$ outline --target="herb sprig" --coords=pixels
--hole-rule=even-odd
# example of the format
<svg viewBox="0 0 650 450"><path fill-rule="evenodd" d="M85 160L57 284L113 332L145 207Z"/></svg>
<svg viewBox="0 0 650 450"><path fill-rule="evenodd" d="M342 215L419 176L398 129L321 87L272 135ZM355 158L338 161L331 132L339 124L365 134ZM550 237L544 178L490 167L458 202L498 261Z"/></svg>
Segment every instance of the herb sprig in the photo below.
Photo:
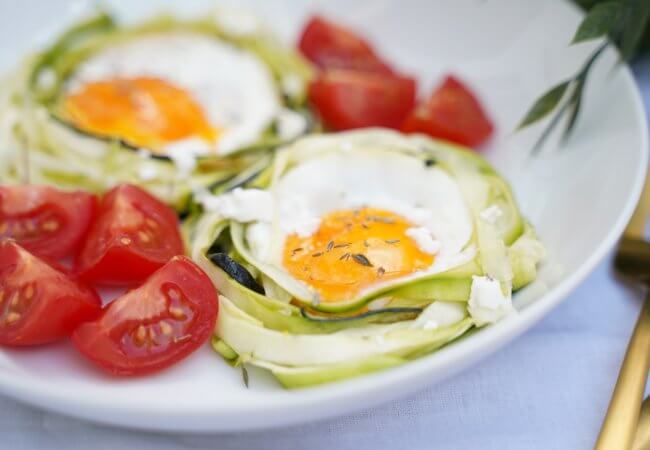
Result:
<svg viewBox="0 0 650 450"><path fill-rule="evenodd" d="M594 4L579 26L571 42L575 44L605 37L609 39L595 49L575 75L554 86L537 99L519 124L518 130L530 126L554 112L554 115L532 148L532 154L538 153L555 128L565 119L565 127L562 137L562 142L566 141L574 129L581 109L586 82L596 62L611 43L619 48L622 61L628 61L633 57L650 19L650 0L611 0Z"/></svg>

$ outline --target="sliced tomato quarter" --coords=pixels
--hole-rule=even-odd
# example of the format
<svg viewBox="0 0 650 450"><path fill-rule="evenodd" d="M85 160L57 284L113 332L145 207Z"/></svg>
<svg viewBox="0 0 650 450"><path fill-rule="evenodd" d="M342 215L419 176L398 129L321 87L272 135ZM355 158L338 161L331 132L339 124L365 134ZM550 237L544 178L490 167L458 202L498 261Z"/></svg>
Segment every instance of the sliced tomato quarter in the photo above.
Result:
<svg viewBox="0 0 650 450"><path fill-rule="evenodd" d="M82 322L96 318L101 313L101 300L95 291L53 267L21 247L14 240L7 239L0 241L0 345L26 346L50 343L67 336Z"/></svg>
<svg viewBox="0 0 650 450"><path fill-rule="evenodd" d="M346 69L358 71L366 71L387 74L394 74L393 69L380 58L368 42L347 28L335 24L319 16L314 16L306 25L301 34L298 46L303 55L321 69Z"/></svg>
<svg viewBox="0 0 650 450"><path fill-rule="evenodd" d="M108 192L103 198L95 221L91 225L87 238L77 260L77 269L83 279L102 284L133 284L141 281L168 262L172 257L184 253L183 244L179 229L177 216L171 208L140 188L132 185L121 185Z"/></svg>
<svg viewBox="0 0 650 450"><path fill-rule="evenodd" d="M433 137L448 140L463 145L476 148L485 143L492 135L494 128L492 122L475 94L459 80L452 76L448 76L444 81L433 93L429 99L416 107L402 125L402 131L409 133L423 133Z"/></svg>
<svg viewBox="0 0 650 450"><path fill-rule="evenodd" d="M85 235L96 209L97 201L95 195L79 191L69 192L45 186L23 185L25 186L0 186L0 238L12 238L30 252L51 259L60 259L71 255L76 251Z"/></svg>
<svg viewBox="0 0 650 450"><path fill-rule="evenodd" d="M214 330L218 309L217 292L211 281L200 268L187 257L179 256L174 258L150 277L144 285L123 295L111 303L98 320L81 325L72 335L74 346L91 361L110 374L124 376L141 375L161 370L188 356L208 340Z"/></svg>
<svg viewBox="0 0 650 450"><path fill-rule="evenodd" d="M322 119L329 128L336 130L342 130L367 127L379 127L398 128L415 105L416 84L414 79L408 77L390 76L345 70L333 70L322 73L320 77L310 85L309 93L310 101Z"/></svg>

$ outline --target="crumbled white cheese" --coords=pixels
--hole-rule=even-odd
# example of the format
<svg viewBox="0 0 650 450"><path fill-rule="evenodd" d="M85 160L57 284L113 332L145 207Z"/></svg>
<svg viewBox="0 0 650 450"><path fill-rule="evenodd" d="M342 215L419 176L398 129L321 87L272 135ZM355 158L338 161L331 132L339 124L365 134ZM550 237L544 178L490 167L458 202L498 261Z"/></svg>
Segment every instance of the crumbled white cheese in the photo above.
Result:
<svg viewBox="0 0 650 450"><path fill-rule="evenodd" d="M249 225L246 229L246 240L250 249L257 257L263 261L267 261L270 253L272 239L271 238L271 227L269 223L263 222L256 222Z"/></svg>
<svg viewBox="0 0 650 450"><path fill-rule="evenodd" d="M143 181L149 181L155 179L158 175L158 168L153 164L145 164L147 163L141 165L138 169L138 177Z"/></svg>
<svg viewBox="0 0 650 450"><path fill-rule="evenodd" d="M282 78L281 82L281 86L283 91L287 96L292 97L296 97L301 94L304 88L304 84L302 79L298 75L294 74L288 74Z"/></svg>
<svg viewBox="0 0 650 450"><path fill-rule="evenodd" d="M202 204L206 211L219 213L225 218L232 219L243 223L248 222L257 221L270 222L273 217L273 199L271 193L263 190L255 189L247 189L237 188L231 192L220 195L203 195L197 200Z"/></svg>
<svg viewBox="0 0 650 450"><path fill-rule="evenodd" d="M189 175L196 167L197 163L196 161L199 156L205 156L210 152L208 143L202 139L196 138L190 138L171 142L165 146L165 153L172 161L176 167L180 175Z"/></svg>
<svg viewBox="0 0 650 450"><path fill-rule="evenodd" d="M473 276L472 281L468 310L478 327L487 324L496 322L514 311L512 300L510 295L504 295L500 282L488 276Z"/></svg>
<svg viewBox="0 0 650 450"><path fill-rule="evenodd" d="M491 205L491 206L482 211L481 211L479 215L481 219L490 224L495 224L498 219L503 215L503 212L499 206L495 205Z"/></svg>
<svg viewBox="0 0 650 450"><path fill-rule="evenodd" d="M321 222L321 219L314 217L306 217L308 218L303 218L296 221L291 228L292 232L299 236L303 238L308 237L314 234L318 228Z"/></svg>
<svg viewBox="0 0 650 450"><path fill-rule="evenodd" d="M413 324L413 328L432 329L448 326L458 322L465 318L466 314L465 308L463 304L453 302L435 301L422 311Z"/></svg>
<svg viewBox="0 0 650 450"><path fill-rule="evenodd" d="M294 139L307 131L307 122L304 116L296 112L286 108L283 108L276 118L277 130L279 137L284 140L289 140Z"/></svg>
<svg viewBox="0 0 650 450"><path fill-rule="evenodd" d="M441 245L440 241L436 240L429 229L425 227L417 227L415 228L410 228L406 230L405 234L409 237L414 240L420 250L426 253L433 254L439 253Z"/></svg>

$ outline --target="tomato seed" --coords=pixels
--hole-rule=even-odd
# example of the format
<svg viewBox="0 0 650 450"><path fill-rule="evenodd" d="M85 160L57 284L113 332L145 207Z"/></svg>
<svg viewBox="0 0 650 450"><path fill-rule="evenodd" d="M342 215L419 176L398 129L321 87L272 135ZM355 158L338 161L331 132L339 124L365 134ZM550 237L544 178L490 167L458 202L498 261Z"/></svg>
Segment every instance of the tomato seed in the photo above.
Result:
<svg viewBox="0 0 650 450"><path fill-rule="evenodd" d="M21 317L22 316L18 313L15 312L11 312L6 316L5 321L6 324L10 324L15 322L18 321Z"/></svg>
<svg viewBox="0 0 650 450"><path fill-rule="evenodd" d="M184 335L176 338L174 339L174 343L182 343L187 341L191 339L191 335L187 334L189 335Z"/></svg>
<svg viewBox="0 0 650 450"><path fill-rule="evenodd" d="M34 295L34 287L30 284L24 289L24 293L23 294L27 300L31 300Z"/></svg>
<svg viewBox="0 0 650 450"><path fill-rule="evenodd" d="M168 323L164 321L163 321L159 323L162 333L166 336L170 336L173 332L173 327Z"/></svg>
<svg viewBox="0 0 650 450"><path fill-rule="evenodd" d="M139 231L138 236L141 242L145 244L151 242L151 238L150 234L143 231Z"/></svg>
<svg viewBox="0 0 650 450"><path fill-rule="evenodd" d="M152 219L148 218L147 218L145 222L150 228L155 229L158 227L158 223Z"/></svg>
<svg viewBox="0 0 650 450"><path fill-rule="evenodd" d="M156 334L154 329L150 327L148 331L149 337L149 341L154 345L158 345L158 343L156 340Z"/></svg>
<svg viewBox="0 0 650 450"><path fill-rule="evenodd" d="M41 225L41 229L44 231L52 232L57 230L59 228L59 224L57 221L53 220L48 220Z"/></svg>
<svg viewBox="0 0 650 450"><path fill-rule="evenodd" d="M5 294L4 290L0 289L0 304L1 306L4 300L4 296Z"/></svg>
<svg viewBox="0 0 650 450"><path fill-rule="evenodd" d="M123 237L119 239L121 244L126 246L131 244L132 242L130 238L126 237Z"/></svg>
<svg viewBox="0 0 650 450"><path fill-rule="evenodd" d="M6 233L8 228L8 226L6 222L0 222L0 235L2 235Z"/></svg>
<svg viewBox="0 0 650 450"><path fill-rule="evenodd" d="M146 330L144 326L140 325L137 329L134 337L137 345L140 346L144 344L146 337Z"/></svg>
<svg viewBox="0 0 650 450"><path fill-rule="evenodd" d="M11 300L10 303L11 306L17 306L19 302L20 298L18 292L15 292L13 295Z"/></svg>
<svg viewBox="0 0 650 450"><path fill-rule="evenodd" d="M174 307L170 307L169 310L170 315L174 318L178 320L183 320L187 317L186 316L182 308Z"/></svg>

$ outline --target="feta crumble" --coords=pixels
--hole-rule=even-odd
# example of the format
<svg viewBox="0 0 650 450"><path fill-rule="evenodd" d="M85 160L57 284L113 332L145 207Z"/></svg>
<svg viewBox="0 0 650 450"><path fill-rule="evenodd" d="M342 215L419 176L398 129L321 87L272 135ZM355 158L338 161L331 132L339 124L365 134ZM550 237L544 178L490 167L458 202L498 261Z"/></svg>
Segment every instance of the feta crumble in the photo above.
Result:
<svg viewBox="0 0 650 450"><path fill-rule="evenodd" d="M468 310L475 322L477 326L480 326L496 322L508 315L514 312L511 295L504 295L499 281L487 276L472 276L472 282L470 296L468 304Z"/></svg>
<svg viewBox="0 0 650 450"><path fill-rule="evenodd" d="M415 228L410 228L406 230L405 234L413 240L421 251L430 254L436 254L440 251L441 245L440 241L436 240L429 229L425 227L419 227Z"/></svg>
<svg viewBox="0 0 650 450"><path fill-rule="evenodd" d="M279 137L284 140L291 140L303 134L307 129L307 122L304 116L296 112L289 109L283 108L276 118L277 130Z"/></svg>
<svg viewBox="0 0 650 450"><path fill-rule="evenodd" d="M237 188L231 192L220 195L205 194L200 196L198 200L203 206L206 211L220 213L224 218L236 220L243 223L257 221L270 222L273 217L273 199L271 193L258 189L247 189Z"/></svg>
<svg viewBox="0 0 650 450"><path fill-rule="evenodd" d="M504 214L500 207L496 205L492 205L479 213L480 218L486 222L490 224L495 224L498 219Z"/></svg>

